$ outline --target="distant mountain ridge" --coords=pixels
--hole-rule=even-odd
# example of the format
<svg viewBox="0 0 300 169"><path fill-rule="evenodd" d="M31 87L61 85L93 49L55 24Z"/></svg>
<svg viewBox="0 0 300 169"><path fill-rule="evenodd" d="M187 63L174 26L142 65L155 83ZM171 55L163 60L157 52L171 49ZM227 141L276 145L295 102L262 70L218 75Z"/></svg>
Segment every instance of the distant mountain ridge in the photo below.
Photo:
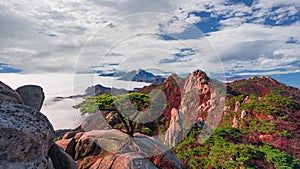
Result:
<svg viewBox="0 0 300 169"><path fill-rule="evenodd" d="M159 75L155 75L142 69L138 69L140 70L135 70L128 72L127 73L122 71L113 73L101 74L98 76L106 76L115 77L119 77L118 80L132 81L139 82L144 82L156 84L161 84L167 79L164 77Z"/></svg>
<svg viewBox="0 0 300 169"><path fill-rule="evenodd" d="M18 73L22 71L20 69L16 69L11 67L7 64L4 63L0 63L0 73Z"/></svg>

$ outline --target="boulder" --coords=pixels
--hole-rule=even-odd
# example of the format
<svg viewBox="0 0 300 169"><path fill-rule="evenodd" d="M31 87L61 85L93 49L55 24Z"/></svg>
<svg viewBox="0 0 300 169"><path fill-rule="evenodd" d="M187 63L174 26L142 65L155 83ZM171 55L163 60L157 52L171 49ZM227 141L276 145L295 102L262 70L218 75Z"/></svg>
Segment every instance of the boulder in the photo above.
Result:
<svg viewBox="0 0 300 169"><path fill-rule="evenodd" d="M14 102L0 101L0 132L1 130L0 143L1 146L0 151L0 164L5 164L7 168L30 168L33 166L35 166L31 168L53 168L52 163L48 155L48 151L50 147L52 141L54 137L54 132L53 128L51 124L48 120L43 114L28 106L22 104L18 104Z"/></svg>
<svg viewBox="0 0 300 169"><path fill-rule="evenodd" d="M37 104L32 104L26 100L27 96L23 95L27 92L21 92L24 99L28 105L23 104L23 100L19 94L8 86L1 82L0 83L0 156L0 169L72 169L76 168L74 160L61 149L53 144L54 134L54 130L52 125L47 118L47 117L38 111L43 101L35 102ZM25 87L29 95L33 93L37 94L41 92L34 93L35 89L42 89L39 87L34 87L33 92L30 92L30 88ZM41 98L40 96L34 98Z"/></svg>
<svg viewBox="0 0 300 169"><path fill-rule="evenodd" d="M49 152L51 158L55 169L77 169L77 168L76 164L72 158L68 153L64 152L64 150L56 144L53 144Z"/></svg>
<svg viewBox="0 0 300 169"><path fill-rule="evenodd" d="M79 169L89 168L93 169L112 168L125 168L150 168L169 168L170 166L174 166L171 168L179 169L184 167L181 162L170 149L156 139L139 133L135 133L133 137L131 137L120 130L112 129L109 130L94 130L83 133L79 133L74 136L74 139L76 136L76 147L75 149L76 153L75 158L77 165Z"/></svg>
<svg viewBox="0 0 300 169"><path fill-rule="evenodd" d="M234 112L240 112L240 108L241 104L240 102L237 102L235 103Z"/></svg>
<svg viewBox="0 0 300 169"><path fill-rule="evenodd" d="M2 82L0 80L0 100L3 101L10 101L18 103L23 104L22 98L21 97L18 93Z"/></svg>
<svg viewBox="0 0 300 169"><path fill-rule="evenodd" d="M101 151L101 147L97 144L94 141L88 134L83 134L79 139L77 142L75 149L75 155L74 159L77 160L81 159L88 156L98 155Z"/></svg>
<svg viewBox="0 0 300 169"><path fill-rule="evenodd" d="M74 137L78 132L74 131L68 131L70 132L66 132L63 136L62 139L69 139Z"/></svg>
<svg viewBox="0 0 300 169"><path fill-rule="evenodd" d="M125 168L132 169L157 169L153 163L142 157L132 153L129 153L125 154L121 154L123 155L117 154L111 154L103 157L97 160L91 167L91 169L118 169L122 168L127 169Z"/></svg>
<svg viewBox="0 0 300 169"><path fill-rule="evenodd" d="M28 160L30 161L16 162L12 162L4 160L5 161L0 160L0 169L57 169L53 167L52 160L51 161L50 157L45 156L41 156L34 159Z"/></svg>
<svg viewBox="0 0 300 169"><path fill-rule="evenodd" d="M247 114L247 111L246 110L242 110L240 118L242 119L246 118Z"/></svg>
<svg viewBox="0 0 300 169"><path fill-rule="evenodd" d="M17 88L16 91L18 92L22 99L25 105L27 105L34 108L35 110L40 111L41 108L45 97L44 94L43 90L40 86L32 85L27 85Z"/></svg>
<svg viewBox="0 0 300 169"><path fill-rule="evenodd" d="M56 141L57 146L58 145L67 153L73 158L75 157L75 152L76 140L73 138L69 138L71 139L64 139Z"/></svg>
<svg viewBox="0 0 300 169"><path fill-rule="evenodd" d="M238 121L236 117L236 115L233 119L233 123L232 127L235 128L239 127L238 126Z"/></svg>

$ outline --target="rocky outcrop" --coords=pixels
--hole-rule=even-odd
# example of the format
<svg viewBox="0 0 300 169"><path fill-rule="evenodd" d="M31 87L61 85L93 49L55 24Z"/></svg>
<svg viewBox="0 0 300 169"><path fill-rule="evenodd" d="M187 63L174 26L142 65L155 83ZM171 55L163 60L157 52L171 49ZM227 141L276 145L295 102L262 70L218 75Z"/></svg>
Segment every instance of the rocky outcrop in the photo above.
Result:
<svg viewBox="0 0 300 169"><path fill-rule="evenodd" d="M45 97L44 94L43 90L40 86L32 85L27 85L17 88L16 91L18 92L22 99L25 105L27 105L37 110L38 111L40 111L41 108Z"/></svg>
<svg viewBox="0 0 300 169"><path fill-rule="evenodd" d="M56 144L53 144L50 149L49 154L53 163L54 168L57 169L75 169L77 168L76 164L70 155L67 153L60 147Z"/></svg>
<svg viewBox="0 0 300 169"><path fill-rule="evenodd" d="M56 148L53 142L54 136L54 130L52 125L49 121L46 116L45 116L37 110L44 100L39 97L35 97L35 102L28 102L31 104L25 105L22 99L18 93L0 81L0 134L0 168L7 169L56 169L64 168L65 169L76 169L76 166L72 166L71 163L75 164L73 160L67 156L63 151ZM41 94L41 92L36 92L33 88L33 95L30 91L30 88L26 88L28 95L33 97L36 94ZM36 89L40 89L40 87L32 87ZM22 96L27 92L22 92ZM27 105L36 106L34 108ZM57 163L59 161L61 165Z"/></svg>
<svg viewBox="0 0 300 169"><path fill-rule="evenodd" d="M75 148L75 155L74 159L76 160L80 160L88 156L92 156L97 155L101 152L101 147L95 142L91 136L90 138L88 133L84 133L86 134L82 134L76 141L76 145L72 148Z"/></svg>
<svg viewBox="0 0 300 169"><path fill-rule="evenodd" d="M183 129L182 128L183 116L181 112L178 109L174 108L171 111L171 118L169 127L166 133L165 140L166 144L168 145L175 146L181 141L183 137L182 132Z"/></svg>
<svg viewBox="0 0 300 169"><path fill-rule="evenodd" d="M236 117L236 115L233 119L233 120L232 124L233 122L232 126L233 128L237 128L238 126L238 121Z"/></svg>
<svg viewBox="0 0 300 169"><path fill-rule="evenodd" d="M75 152L76 140L73 138L68 138L70 139L66 139L58 140L56 143L65 150L66 154L67 152L73 159L75 156Z"/></svg>
<svg viewBox="0 0 300 169"><path fill-rule="evenodd" d="M241 104L240 102L237 102L235 103L234 112L240 112L240 108Z"/></svg>
<svg viewBox="0 0 300 169"><path fill-rule="evenodd" d="M22 98L21 97L18 93L2 82L0 80L0 100L3 101L10 101L18 103L23 104Z"/></svg>
<svg viewBox="0 0 300 169"><path fill-rule="evenodd" d="M204 127L204 123L207 128L215 128L220 121L222 116L225 104L226 99L224 94L225 88L222 83L215 80L211 80L206 74L206 73L200 70L196 70L191 74L188 77L185 82L184 86L182 90L182 95L181 106L180 110L184 115L185 124L191 124L193 128L199 126ZM200 122L196 120L201 119ZM190 131L187 129L186 133Z"/></svg>
<svg viewBox="0 0 300 169"><path fill-rule="evenodd" d="M157 140L149 137L142 134L137 133L132 137L124 133L119 130L112 129L110 130L93 130L88 132L82 133L80 132L70 139L75 139L76 145L71 147L75 150L75 158L76 162L79 169L88 168L98 169L107 168L117 169L120 168L133 168L131 169L140 168L167 168L171 167L177 169L183 168L182 164L172 151L168 151L168 147L161 143ZM66 151L67 147L64 143L69 139L67 136L63 136L63 138L68 138L55 142L59 145ZM67 132L65 135L69 135Z"/></svg>
<svg viewBox="0 0 300 169"><path fill-rule="evenodd" d="M8 168L12 168L16 166L19 168L53 168L52 163L48 155L48 151L50 148L52 139L54 138L54 131L52 125L44 115L30 107L25 105L13 103L14 102L0 101L0 129L1 133L0 142L1 147L0 156L0 163L5 164Z"/></svg>
<svg viewBox="0 0 300 169"><path fill-rule="evenodd" d="M246 110L242 110L240 118L242 119L246 118L247 114L247 111Z"/></svg>
<svg viewBox="0 0 300 169"><path fill-rule="evenodd" d="M119 155L121 154L113 154L107 155L103 157L98 159L90 168L95 169L121 169L119 168L128 169L157 169L153 163L146 159L141 156L137 156L136 154L132 153L126 153L126 154Z"/></svg>
<svg viewBox="0 0 300 169"><path fill-rule="evenodd" d="M203 104L209 104L205 102L209 100L210 95L209 93L210 89L209 84L210 80L206 74L202 71L201 70L197 70L188 76L188 77L181 92L182 92L181 108L180 111L185 115L185 119L188 119L194 121L197 119L198 113L200 111L201 107L202 103L204 108L207 106Z"/></svg>

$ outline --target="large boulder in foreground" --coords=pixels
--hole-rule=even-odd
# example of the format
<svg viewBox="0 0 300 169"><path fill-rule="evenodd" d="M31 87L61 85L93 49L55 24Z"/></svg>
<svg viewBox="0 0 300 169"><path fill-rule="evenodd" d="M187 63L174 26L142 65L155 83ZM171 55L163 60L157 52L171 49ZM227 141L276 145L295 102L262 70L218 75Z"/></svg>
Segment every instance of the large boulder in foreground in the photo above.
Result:
<svg viewBox="0 0 300 169"><path fill-rule="evenodd" d="M38 111L40 111L41 108L44 100L45 98L43 90L40 86L32 85L25 85L27 86L23 86L16 89L16 92L18 92L22 99L25 105L27 105L37 110Z"/></svg>
<svg viewBox="0 0 300 169"><path fill-rule="evenodd" d="M28 106L21 104L17 104L13 102L0 101L0 129L1 133L0 138L0 167L9 168L42 168L40 169L49 168L53 168L52 163L48 155L48 151L51 145L51 143L54 137L54 131L52 125L44 115L32 108Z"/></svg>
<svg viewBox="0 0 300 169"><path fill-rule="evenodd" d="M98 169L110 169L108 168L115 169L122 168L126 169L147 168L151 169L154 168L169 168L180 169L184 167L181 162L170 149L156 139L136 132L132 138L119 130L112 129L110 130L94 130L87 132L83 133L79 133L73 137L76 141L76 146L72 146L76 153L75 158L77 165L79 169L87 168ZM67 147L64 142L71 139L68 137L62 137L67 139L55 142L65 148L71 148L71 142Z"/></svg>
<svg viewBox="0 0 300 169"><path fill-rule="evenodd" d="M52 125L47 118L47 117L38 111L42 104L44 95L41 88L37 86L30 87L24 87L21 91L22 99L19 94L4 83L0 82L0 169L73 169L77 168L73 159L59 147L53 143L54 135L54 130ZM25 105L23 102L22 97L25 101Z"/></svg>
<svg viewBox="0 0 300 169"><path fill-rule="evenodd" d="M103 157L97 160L91 167L93 169L118 169L122 168L127 169L157 169L157 167L151 162L141 156L137 156L136 154L132 153L128 153L126 154L121 154L123 155L117 154L110 154Z"/></svg>

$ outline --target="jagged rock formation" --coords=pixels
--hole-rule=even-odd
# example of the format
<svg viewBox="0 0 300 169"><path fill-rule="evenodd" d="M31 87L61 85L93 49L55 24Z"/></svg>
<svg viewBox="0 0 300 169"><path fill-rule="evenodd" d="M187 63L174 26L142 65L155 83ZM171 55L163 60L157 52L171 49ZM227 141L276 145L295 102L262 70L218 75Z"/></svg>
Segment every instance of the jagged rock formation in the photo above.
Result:
<svg viewBox="0 0 300 169"><path fill-rule="evenodd" d="M240 118L242 119L246 118L247 114L247 111L246 110L242 110Z"/></svg>
<svg viewBox="0 0 300 169"><path fill-rule="evenodd" d="M67 155L60 151L58 156L56 152L58 150L53 143L54 135L53 127L45 115L36 110L37 107L33 108L24 104L19 94L0 81L0 90L1 88L0 97L0 146L0 168L11 169L26 169L30 168L39 169L52 169L65 168L64 166L59 166L64 163L75 164ZM41 100L34 102L39 104L32 104L34 105L41 105L43 101ZM74 164L73 167L67 168L65 169L75 169ZM56 163L58 161L62 162L60 164ZM51 158L55 156L60 158ZM38 99L43 97L35 97Z"/></svg>
<svg viewBox="0 0 300 169"><path fill-rule="evenodd" d="M166 144L168 145L175 146L181 141L183 137L182 132L183 128L182 124L183 120L183 116L181 112L178 109L174 108L171 111L171 118L169 127L166 133L165 140Z"/></svg>
<svg viewBox="0 0 300 169"><path fill-rule="evenodd" d="M236 112L240 112L240 108L241 104L240 102L236 102L235 105L234 111Z"/></svg>
<svg viewBox="0 0 300 169"><path fill-rule="evenodd" d="M232 127L237 128L238 126L238 121L236 117L236 115L233 119L233 120L232 124L233 122Z"/></svg>
<svg viewBox="0 0 300 169"><path fill-rule="evenodd" d="M185 120L189 120L190 123L196 123L192 126L200 126L204 127L204 123L208 128L215 128L219 121L220 121L222 112L223 112L224 106L226 100L223 93L223 86L216 81L212 81L206 74L206 73L200 70L197 70L190 74L185 82L184 86L182 90L182 96L181 105L180 111L183 112Z"/></svg>
<svg viewBox="0 0 300 169"><path fill-rule="evenodd" d="M25 85L27 86L23 86L16 89L16 92L18 92L22 99L25 105L27 105L37 110L38 111L40 111L41 108L45 98L43 90L40 86L32 85Z"/></svg>
<svg viewBox="0 0 300 169"><path fill-rule="evenodd" d="M178 158L170 151L166 151L169 149L158 141L147 136L137 133L132 138L119 130L112 129L110 130L95 130L83 133L84 132L79 132L74 135L73 133L67 133L62 137L65 138L56 142L59 145L67 152L74 152L70 154L75 160L79 169L87 168L98 169L106 169L131 168L170 168L183 168L182 164ZM76 145L74 145L72 140L75 140Z"/></svg>
<svg viewBox="0 0 300 169"><path fill-rule="evenodd" d="M210 79L208 77L205 73L199 70L197 70L190 74L185 82L184 86L181 93L182 97L181 104L181 108L180 110L183 114L194 115L196 114L195 111L198 112L199 109L201 104L205 103L209 98L208 94L210 89L209 84ZM191 117L195 119L196 121L196 117Z"/></svg>
<svg viewBox="0 0 300 169"><path fill-rule="evenodd" d="M190 141L199 137L205 130L206 126L210 126L207 118L210 113L211 109L215 107L214 101L225 102L225 97L216 97L218 92L212 90L209 99L200 105L200 117L198 121L206 121L204 126L196 124L202 129L194 129L180 145L174 148L175 152L185 165L197 168L282 168L300 168L300 155L299 151L300 144L299 140L300 136L299 131L300 104L300 90L280 83L275 80L268 77L254 77L247 79L241 80L226 84L227 90L226 106L222 110L222 118L212 136L208 138L205 142L194 141Z"/></svg>
<svg viewBox="0 0 300 169"><path fill-rule="evenodd" d="M166 94L168 104L160 118L161 122L162 123L158 125L164 126L166 131L168 131L170 127L170 122L172 117L171 113L173 108L178 109L183 114L183 118L184 124L189 124L192 126L187 126L182 132L183 137L188 133L190 128L199 126L204 127L205 125L211 127L215 127L218 122L219 122L224 105L226 100L223 96L221 92L224 87L221 83L213 81L206 75L206 73L200 70L197 70L192 73L186 78L181 78L174 74L167 78L163 85L152 85L142 88L139 92L145 93L149 93L155 89L161 90ZM206 112L211 112L209 119L213 119L208 123L206 124L207 117L208 113ZM216 90L217 85L219 85L220 90ZM165 139L170 140L168 134ZM155 131L155 134L158 134L158 131Z"/></svg>

